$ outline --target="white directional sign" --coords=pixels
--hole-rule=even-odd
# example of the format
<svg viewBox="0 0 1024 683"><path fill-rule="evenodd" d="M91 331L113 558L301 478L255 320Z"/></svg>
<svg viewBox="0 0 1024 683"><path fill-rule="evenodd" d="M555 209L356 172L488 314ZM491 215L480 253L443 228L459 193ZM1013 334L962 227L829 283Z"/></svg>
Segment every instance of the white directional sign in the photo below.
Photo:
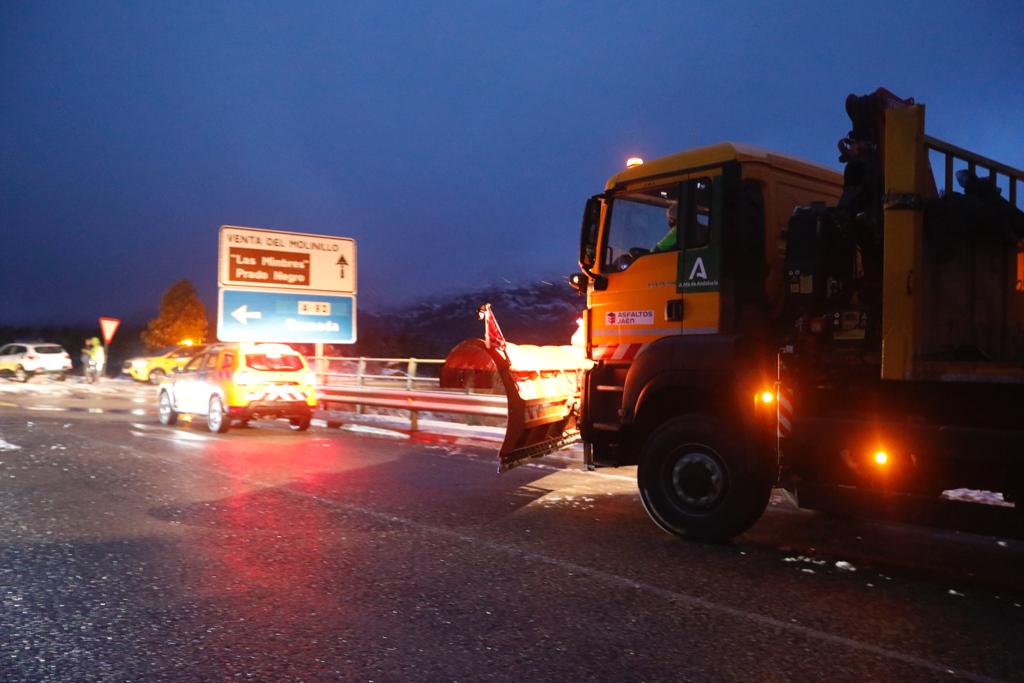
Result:
<svg viewBox="0 0 1024 683"><path fill-rule="evenodd" d="M356 293L356 256L354 239L231 226L222 226L220 232L218 282L220 286L263 288L279 290L296 290L351 294Z"/></svg>
<svg viewBox="0 0 1024 683"><path fill-rule="evenodd" d="M220 231L218 267L218 338L222 341L273 341L289 343L355 343L356 250L354 239L231 226L222 226Z"/></svg>

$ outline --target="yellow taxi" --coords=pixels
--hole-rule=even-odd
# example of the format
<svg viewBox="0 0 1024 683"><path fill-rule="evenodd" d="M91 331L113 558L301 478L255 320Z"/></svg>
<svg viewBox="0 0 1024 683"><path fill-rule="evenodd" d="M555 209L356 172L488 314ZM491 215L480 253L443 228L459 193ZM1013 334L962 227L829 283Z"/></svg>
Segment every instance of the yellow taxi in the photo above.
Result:
<svg viewBox="0 0 1024 683"><path fill-rule="evenodd" d="M151 356L131 358L123 363L123 372L136 381L147 382L155 385L159 384L177 369L183 367L191 358L205 350L206 345L181 345L160 350Z"/></svg>
<svg viewBox="0 0 1024 683"><path fill-rule="evenodd" d="M158 401L160 422L165 425L174 425L181 414L204 417L211 432L225 433L234 422L245 424L254 419L288 419L294 431L303 431L309 428L313 410L317 404L315 389L316 378L304 357L287 345L266 343L248 344L210 344L161 386Z"/></svg>

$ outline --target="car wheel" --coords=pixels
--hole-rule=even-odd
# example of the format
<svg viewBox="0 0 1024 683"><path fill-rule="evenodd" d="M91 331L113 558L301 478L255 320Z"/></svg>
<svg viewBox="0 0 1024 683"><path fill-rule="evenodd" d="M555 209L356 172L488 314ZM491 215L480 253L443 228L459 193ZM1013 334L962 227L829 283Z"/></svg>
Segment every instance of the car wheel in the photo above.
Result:
<svg viewBox="0 0 1024 683"><path fill-rule="evenodd" d="M311 421L311 415L307 414L300 417L292 418L290 420L292 430L301 432L309 429Z"/></svg>
<svg viewBox="0 0 1024 683"><path fill-rule="evenodd" d="M153 370L149 373L148 380L150 384L154 385L158 385L166 378L166 373L161 369L158 368Z"/></svg>
<svg viewBox="0 0 1024 683"><path fill-rule="evenodd" d="M23 383L27 382L30 376L30 375L22 366L18 366L14 373L14 377L16 381Z"/></svg>
<svg viewBox="0 0 1024 683"><path fill-rule="evenodd" d="M159 417L161 424L169 426L176 424L178 418L178 414L172 406L168 391L162 391L160 394L158 407Z"/></svg>
<svg viewBox="0 0 1024 683"><path fill-rule="evenodd" d="M230 420L226 414L221 398L216 395L210 397L208 417L208 427L209 431L222 434L227 432L230 427Z"/></svg>
<svg viewBox="0 0 1024 683"><path fill-rule="evenodd" d="M731 433L721 422L710 416L681 416L670 419L655 430L645 442L638 465L637 478L642 503L654 522L668 533L701 541L724 541L742 533L754 524L763 512L769 499L774 478L773 461L770 457L759 458L739 447Z"/></svg>

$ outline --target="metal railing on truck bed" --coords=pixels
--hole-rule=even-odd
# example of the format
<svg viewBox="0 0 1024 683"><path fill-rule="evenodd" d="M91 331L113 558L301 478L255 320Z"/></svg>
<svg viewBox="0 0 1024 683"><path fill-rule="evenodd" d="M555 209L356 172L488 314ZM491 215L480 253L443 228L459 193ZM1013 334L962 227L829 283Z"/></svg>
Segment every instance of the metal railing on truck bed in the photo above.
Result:
<svg viewBox="0 0 1024 683"><path fill-rule="evenodd" d="M938 139L925 135L925 146L929 153L929 160L932 161L931 152L938 154L942 170L943 187L937 188L945 194L954 192L954 178L957 167L968 170L971 175L977 175L980 170L989 170L997 188L1006 189L1008 202L1015 207L1022 208L1018 202L1022 195L1018 190L1018 184L1024 184L1024 171L1014 168ZM1005 179L1005 185L1000 183Z"/></svg>

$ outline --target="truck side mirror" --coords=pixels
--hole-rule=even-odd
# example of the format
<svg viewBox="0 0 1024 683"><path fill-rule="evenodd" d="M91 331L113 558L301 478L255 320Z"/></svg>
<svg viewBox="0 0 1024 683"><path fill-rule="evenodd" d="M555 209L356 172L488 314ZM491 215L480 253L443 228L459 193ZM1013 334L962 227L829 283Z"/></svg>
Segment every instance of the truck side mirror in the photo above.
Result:
<svg viewBox="0 0 1024 683"><path fill-rule="evenodd" d="M585 273L591 273L596 265L597 255L597 246L600 223L601 208L603 199L603 195L596 195L587 200L584 212L581 227L579 264Z"/></svg>

